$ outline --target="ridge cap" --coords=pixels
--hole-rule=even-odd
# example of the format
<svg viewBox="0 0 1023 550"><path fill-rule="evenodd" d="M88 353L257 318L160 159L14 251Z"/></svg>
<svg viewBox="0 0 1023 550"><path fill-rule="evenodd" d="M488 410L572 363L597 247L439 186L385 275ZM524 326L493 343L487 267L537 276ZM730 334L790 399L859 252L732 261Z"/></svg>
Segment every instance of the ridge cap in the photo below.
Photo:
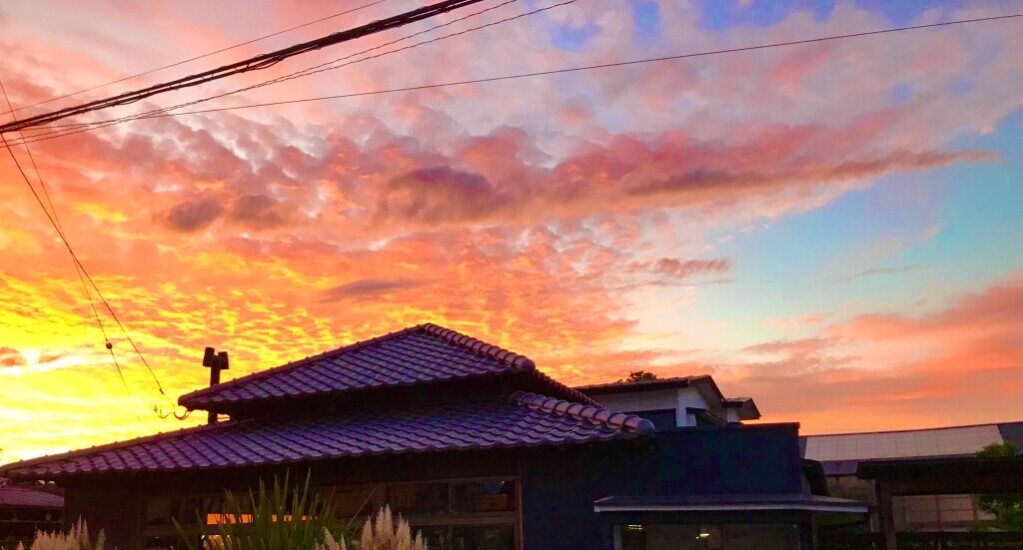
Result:
<svg viewBox="0 0 1023 550"><path fill-rule="evenodd" d="M525 356L478 339L438 325L433 323L425 323L414 328L469 350L479 355L490 358L524 371L532 371L536 369L535 361Z"/></svg>
<svg viewBox="0 0 1023 550"><path fill-rule="evenodd" d="M579 403L520 390L511 394L509 398L515 404L537 410L586 420L596 423L601 423L620 430L645 435L652 435L655 431L655 427L651 421L634 414L623 413L604 407ZM580 407L573 410L573 405ZM564 410L558 410L560 405Z"/></svg>
<svg viewBox="0 0 1023 550"><path fill-rule="evenodd" d="M182 395L178 399L178 404L187 408L194 409L184 404L185 400L197 399L225 388L230 388L243 383L260 379L298 368L314 361L336 354L358 350L371 345L423 330L425 325L420 324L349 344L267 369L257 371L222 383L217 385L198 389ZM206 410L196 408L194 410Z"/></svg>

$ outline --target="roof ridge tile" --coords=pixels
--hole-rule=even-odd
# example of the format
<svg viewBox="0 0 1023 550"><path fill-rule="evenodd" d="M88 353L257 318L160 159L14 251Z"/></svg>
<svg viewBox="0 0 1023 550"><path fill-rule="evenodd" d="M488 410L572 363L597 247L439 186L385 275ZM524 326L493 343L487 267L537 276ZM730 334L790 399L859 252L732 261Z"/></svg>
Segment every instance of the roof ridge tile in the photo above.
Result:
<svg viewBox="0 0 1023 550"><path fill-rule="evenodd" d="M416 327L427 333L468 349L480 355L488 357L525 371L530 371L536 368L535 362L527 357L450 329L431 323L427 323Z"/></svg>
<svg viewBox="0 0 1023 550"><path fill-rule="evenodd" d="M350 344L297 360L289 362L279 366L254 372L222 383L214 386L199 389L179 396L178 403L183 405L182 401L202 396L215 390L220 391L247 382L260 379L295 369L312 362L334 355L358 350L377 343L422 330L425 325L416 325Z"/></svg>
<svg viewBox="0 0 1023 550"><path fill-rule="evenodd" d="M606 408L580 404L524 391L516 391L509 397L512 402L532 409L585 419L595 423L602 424L615 428L645 435L652 435L655 431L655 427L651 421L636 415L623 413Z"/></svg>

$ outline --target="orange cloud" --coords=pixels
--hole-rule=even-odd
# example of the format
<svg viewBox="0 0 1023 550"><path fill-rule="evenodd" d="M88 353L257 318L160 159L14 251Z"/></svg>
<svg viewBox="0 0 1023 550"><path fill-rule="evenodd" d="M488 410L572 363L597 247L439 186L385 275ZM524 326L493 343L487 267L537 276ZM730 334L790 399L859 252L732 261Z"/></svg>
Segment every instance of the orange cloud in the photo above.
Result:
<svg viewBox="0 0 1023 550"><path fill-rule="evenodd" d="M924 425L945 425L992 422L1023 415L1023 333L1019 311L1023 311L1023 282L1017 276L975 294L965 295L944 309L917 317L897 315L865 315L824 328L819 337L801 340L766 342L743 350L752 356L750 362L719 366L719 375L728 380L728 389L756 397L767 420L798 420L807 432L814 433L909 428Z"/></svg>

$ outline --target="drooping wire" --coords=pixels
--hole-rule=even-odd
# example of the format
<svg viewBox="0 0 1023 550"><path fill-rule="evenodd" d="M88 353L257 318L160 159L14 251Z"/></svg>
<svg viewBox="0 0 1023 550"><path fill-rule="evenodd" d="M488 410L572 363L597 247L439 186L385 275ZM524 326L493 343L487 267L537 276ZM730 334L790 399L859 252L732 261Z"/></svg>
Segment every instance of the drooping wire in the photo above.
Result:
<svg viewBox="0 0 1023 550"><path fill-rule="evenodd" d="M549 6L537 9L482 25L370 56L353 60L342 64L338 63L457 23L481 15L519 0L506 0L498 4L406 36L336 59L316 65L263 82L183 103L117 118L81 123L47 125L37 130L48 130L28 136L34 138L62 133L66 134L79 132L68 132L63 129L86 127L90 131L120 124L134 120L148 118L155 118L164 113L244 92L327 71L341 68L444 40L532 15L575 2L577 0L569 0Z"/></svg>
<svg viewBox="0 0 1023 550"><path fill-rule="evenodd" d="M42 105L98 89L144 76L228 51L242 47L283 34L371 7L389 0L377 0L372 2L343 11L326 16L298 25L206 53L149 70L76 91L68 93L35 103L13 109L8 105L8 111L0 114L7 114Z"/></svg>
<svg viewBox="0 0 1023 550"><path fill-rule="evenodd" d="M119 363L113 351L112 346L91 294L77 262L72 258L73 265L89 304L98 327L103 337L105 347L109 351L118 375L129 398L132 398L131 392ZM67 240L66 234L60 221L59 216L29 145L23 144L27 153L39 184L53 217L55 228L62 240ZM11 115L16 121L17 117L2 81L0 81L0 90ZM10 148L9 150L30 189L31 184ZM40 202L40 206L46 211L46 207Z"/></svg>
<svg viewBox="0 0 1023 550"><path fill-rule="evenodd" d="M56 223L56 228L60 237L66 240L67 238L53 202L34 156L28 144L24 144L25 148L47 203ZM101 332L105 345L113 354L108 336L84 277L76 262L73 260L73 266L81 284L96 322ZM0 89L9 110L7 114L11 114L13 118L17 119L11 102L2 81L0 81ZM114 362L122 381L127 389L126 382L115 357Z"/></svg>
<svg viewBox="0 0 1023 550"><path fill-rule="evenodd" d="M134 115L112 120L110 124L81 128L72 131L43 133L30 136L28 142L33 143L101 129L114 124L154 118L172 117L266 107L330 100L354 98L439 88L506 81L511 80L612 68L756 50L870 36L882 34L946 26L1023 17L1023 14L1006 15L885 29L801 40L773 43L754 46L716 50L581 66L464 80L332 95L230 106L179 112L170 112L138 117ZM81 123L87 125L93 123Z"/></svg>
<svg viewBox="0 0 1023 550"><path fill-rule="evenodd" d="M106 307L109 313L118 325L126 339L131 345L149 371L161 395L167 397L162 385L148 362L117 317L109 303L102 295L98 287L74 251L65 232L44 180L28 144L23 144L27 152L46 200L45 204L28 177L20 162L4 136L0 133L0 138L15 164L20 174L49 221L60 237L71 257L78 276L104 340L104 344L110 355L120 379L129 397L133 397L104 325L93 300L86 279L91 284L97 296ZM0 80L0 88L12 116L17 119L5 88ZM139 421L142 419L136 415ZM46 204L50 205L48 210Z"/></svg>
<svg viewBox="0 0 1023 550"><path fill-rule="evenodd" d="M155 95L191 87L243 73L267 69L291 57L418 22L482 1L478 0L442 0L436 3L363 25L304 42L212 69L109 97L29 117L17 122L0 124L0 132L12 132L19 129L45 124L69 117L115 106L131 104Z"/></svg>

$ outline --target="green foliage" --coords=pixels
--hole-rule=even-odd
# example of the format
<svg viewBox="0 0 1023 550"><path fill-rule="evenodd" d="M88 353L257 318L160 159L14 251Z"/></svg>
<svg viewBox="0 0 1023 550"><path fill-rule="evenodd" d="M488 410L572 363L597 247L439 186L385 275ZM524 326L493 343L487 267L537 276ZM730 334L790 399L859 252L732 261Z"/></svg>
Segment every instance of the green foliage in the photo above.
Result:
<svg viewBox="0 0 1023 550"><path fill-rule="evenodd" d="M37 531L32 545L27 549L19 543L17 550L103 550L105 545L105 534L101 529L94 543L90 537L87 523L80 519L71 528L67 533L56 532L48 533Z"/></svg>
<svg viewBox="0 0 1023 550"><path fill-rule="evenodd" d="M1023 494L1019 493L980 494L977 499L978 509L994 516L994 520L986 524L985 527L1006 531L1023 531ZM1005 442L988 445L978 452L977 456L998 458L1007 457L1014 457L1018 455L1015 445L1011 442Z"/></svg>
<svg viewBox="0 0 1023 550"><path fill-rule="evenodd" d="M283 483L275 476L271 491L261 480L258 492L249 491L247 499L240 500L230 491L225 492L223 521L212 527L207 526L203 517L198 517L198 526L207 548L218 550L313 550L323 543L325 534L335 527L334 505L309 489L310 478L307 474L303 487L289 487L289 476L285 475ZM194 540L186 534L180 525L176 524L180 535L190 550L198 550L194 545Z"/></svg>
<svg viewBox="0 0 1023 550"><path fill-rule="evenodd" d="M1002 443L993 443L986 446L980 451L977 454L978 457L1013 457L1018 455L1017 449L1014 443L1010 441L1006 441Z"/></svg>
<svg viewBox="0 0 1023 550"><path fill-rule="evenodd" d="M654 373L640 370L631 372L627 378L618 380L619 383L625 382L630 383L657 380L658 376Z"/></svg>

